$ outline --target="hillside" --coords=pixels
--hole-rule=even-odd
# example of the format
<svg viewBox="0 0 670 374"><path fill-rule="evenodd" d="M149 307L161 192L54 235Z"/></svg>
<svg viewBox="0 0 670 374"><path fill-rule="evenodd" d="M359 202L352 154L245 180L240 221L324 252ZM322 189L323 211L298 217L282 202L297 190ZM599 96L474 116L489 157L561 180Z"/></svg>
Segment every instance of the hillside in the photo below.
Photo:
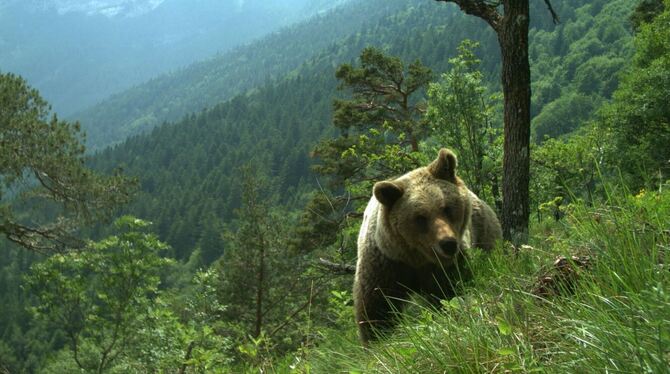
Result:
<svg viewBox="0 0 670 374"><path fill-rule="evenodd" d="M61 116L66 116L95 104L108 96L155 77L256 39L287 25L314 15L338 3L315 2L303 0L279 1L246 1L242 2L202 0L184 2L180 0L105 1L11 0L0 3L0 70L20 74L39 90Z"/></svg>
<svg viewBox="0 0 670 374"><path fill-rule="evenodd" d="M123 140L127 136L143 132L165 121L174 121L189 113L197 112L276 79L299 67L303 62L319 54L344 53L336 50L335 44L346 37L353 50L367 43L375 45L374 37L367 42L364 35L356 36L357 32L367 33L370 27L387 27L378 21L400 11L406 4L396 1L377 2L354 1L294 27L286 28L268 37L220 56L155 79L118 94L86 110L70 116L81 122L88 135L87 142L90 147L97 149ZM626 45L629 34L624 26L607 24L598 16L601 11L609 17L621 17L630 10L630 5L596 3L584 6L577 6L569 1L556 5L563 21L554 28L547 10L535 3L533 23L538 30L554 30L555 32L531 32L534 85L533 114L539 114L539 108L557 99L561 94L561 89L575 91L569 83L579 77L584 95L566 95L543 116L538 117L541 127L552 126L553 112L577 104L582 108L574 122L556 127L568 130L575 127L576 122L590 116L598 101L585 98L593 94L607 98L616 84L616 72L622 65L630 51ZM453 51L456 45L453 41L467 37L481 41L486 52L483 69L492 85L498 84L498 48L491 34L479 22L457 15L458 22L465 22L467 27L449 29L452 34L432 46L430 37L413 33L411 38L400 35L384 43L412 58L420 58L446 66L449 48ZM423 32L438 35L450 20L433 16ZM354 57L356 53L338 56L342 62ZM446 4L443 8L456 10ZM599 80L597 84L588 82Z"/></svg>
<svg viewBox="0 0 670 374"><path fill-rule="evenodd" d="M480 39L482 46L479 52L483 60L482 67L492 87L497 87L498 54L493 35L478 20L464 16L449 7L437 7L422 1L396 1L382 1L389 6L405 5L401 9L372 23L365 23L361 29L331 44L285 77L258 87L247 95L241 95L201 113L189 115L181 121L159 127L145 136L137 136L97 155L91 162L96 168L108 170L120 165L128 174L138 176L143 187L137 201L126 211L155 222L159 235L172 245L178 257L184 259L202 242L213 240L217 243L208 258L213 259L224 250L222 239L207 237L230 218L239 201L239 191L234 190L235 174L230 172L253 157L271 160L270 170L280 183L278 189L281 196L292 196L299 190L314 185L315 178L309 169L311 162L309 154L318 138L334 134L330 122L332 100L336 95L335 65L354 60L362 48L368 45L385 46L390 53L409 61L419 58L436 73L446 70L448 61L462 38ZM596 61L616 55L621 61L629 52L627 31L614 43L591 54L581 52L587 38L594 37L606 23L593 24L593 19L611 19L630 8L631 1L616 1L605 6L585 5L574 11L569 2L559 8L564 22L552 31L544 28L553 28L544 8L536 6L539 21L531 34L532 50L537 50L545 41L586 24L593 28L586 36L574 31L564 38L565 46L533 54L534 74L538 74L538 67L556 66L552 73L535 79L536 110L543 116L555 115L543 111L542 101L549 103L564 100L564 96L575 94L570 83L574 77L560 72L563 59L571 59L577 72ZM611 91L602 93L594 92L591 97L594 101L605 100ZM562 91L549 91L556 96L548 97L546 87L564 87ZM592 110L582 115L586 118L592 114ZM556 109L546 105L550 113Z"/></svg>
<svg viewBox="0 0 670 374"><path fill-rule="evenodd" d="M254 158L271 161L269 168L281 185L277 186L281 196L290 196L313 184L309 155L315 141L332 131L330 127L331 103L336 91L334 69L337 64L355 59L362 47L370 44L391 46L406 34L415 35L414 41L426 45L436 45L441 51L453 50L458 41L442 37L455 32L463 24L477 24L445 7L437 9L417 0L412 5L364 26L361 30L338 40L283 78L258 87L247 95L241 95L198 114L191 115L178 122L157 127L147 135L136 136L95 156L90 165L103 170L118 165L131 175L138 175L144 188L136 202L128 211L154 221L160 235L173 245L177 258L186 259L200 241L215 241L217 245L205 250L214 252L206 257L213 261L223 250L223 240L206 236L229 219L239 203L240 191L235 189L235 168ZM449 18L460 20L434 33L436 22ZM408 59L419 57L420 51L413 48L404 50ZM441 58L425 61L438 66L445 66L445 62ZM403 45L390 48L390 52L403 54ZM396 5L405 1L383 2ZM284 203L294 202L289 197Z"/></svg>
<svg viewBox="0 0 670 374"><path fill-rule="evenodd" d="M489 255L469 251L475 276L459 296L431 308L414 297L401 323L382 343L361 348L352 317L351 272L361 214L371 184L328 185L337 173L316 173L312 167L326 162L314 145L324 140L371 136L372 157L395 162L391 151L409 149L387 124L372 123L370 132L334 126L333 99L350 99L351 89L334 75L341 63L361 67L361 50L372 45L406 63L419 59L432 69L434 83L447 84L444 72L475 82L479 102L499 92L499 52L496 38L480 20L462 14L455 6L429 0L353 0L335 9L230 52L136 86L80 114L95 150L86 161L94 169L107 174L119 168L140 183L132 202L116 211L117 223L104 222L79 233L92 241L86 250L41 256L0 240L0 372L126 372L316 372L566 372L662 372L668 365L668 271L668 151L670 114L666 105L670 78L668 10L652 25L630 26L637 0L553 1L561 22L554 25L543 1L531 2L530 58L532 74L531 220L529 246L502 245ZM439 132L459 125L458 119L436 123L421 141L420 161L434 159L433 146L457 147ZM501 154L501 110L493 98L485 109L491 152ZM467 61L459 47L465 37L481 43ZM486 155L492 176L500 178L500 159ZM459 76L455 67L469 64L475 69ZM349 155L336 152L335 159L347 165ZM320 240L298 240L306 231ZM419 102L428 95L421 90L411 99ZM459 152L459 175L464 178L463 161ZM493 184L482 188L485 199Z"/></svg>
<svg viewBox="0 0 670 374"><path fill-rule="evenodd" d="M401 9L404 4L398 1L357 1L316 16L298 25L286 28L267 37L224 54L157 78L111 97L92 107L70 116L81 122L87 134L87 144L94 149L121 141L128 136L144 132L165 121L175 121L187 114L200 111L204 108L213 106L255 87L279 78L297 67L320 51L368 24L374 24L380 19Z"/></svg>

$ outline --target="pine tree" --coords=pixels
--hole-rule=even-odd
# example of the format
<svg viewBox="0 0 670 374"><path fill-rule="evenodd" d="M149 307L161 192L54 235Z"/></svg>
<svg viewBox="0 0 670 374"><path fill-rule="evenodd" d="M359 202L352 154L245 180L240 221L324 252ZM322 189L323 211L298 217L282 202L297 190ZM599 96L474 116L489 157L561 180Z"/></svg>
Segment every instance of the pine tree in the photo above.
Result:
<svg viewBox="0 0 670 374"><path fill-rule="evenodd" d="M426 126L421 117L425 111L425 103L416 97L426 87L432 76L431 70L417 60L407 66L397 57L387 55L375 48L367 47L360 54L361 67L355 67L350 64L344 64L338 67L336 76L340 82L339 90L351 90L351 98L334 100L333 124L340 130L340 136L334 139L323 141L316 146L314 154L320 157L321 163L314 168L317 173L330 176L337 185L351 185L366 181L374 181L409 170L420 165L420 143L426 132Z"/></svg>
<svg viewBox="0 0 670 374"><path fill-rule="evenodd" d="M50 107L40 96L37 90L30 87L21 77L11 74L0 74L0 203L0 228L0 232L10 240L30 250L41 251L61 250L72 247L82 247L84 243L72 234L81 224L108 217L114 207L128 200L134 183L118 175L107 177L99 176L84 166L84 149L79 132L79 124L61 121L54 114L49 118ZM27 208L36 207L40 210L25 219ZM19 201L23 205L22 215L16 212Z"/></svg>

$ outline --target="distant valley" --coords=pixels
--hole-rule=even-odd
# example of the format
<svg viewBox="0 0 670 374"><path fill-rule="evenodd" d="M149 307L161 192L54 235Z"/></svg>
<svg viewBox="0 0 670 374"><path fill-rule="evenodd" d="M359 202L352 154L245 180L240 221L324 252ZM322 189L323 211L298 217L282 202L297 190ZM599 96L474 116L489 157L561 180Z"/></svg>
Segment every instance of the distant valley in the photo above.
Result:
<svg viewBox="0 0 670 374"><path fill-rule="evenodd" d="M107 0L93 1L47 0L11 1L0 4L0 71L20 74L42 93L58 114L66 116L96 103L109 96L161 74L209 57L262 36L279 28L323 11L341 2L332 2L301 0L282 1L278 0L266 1L253 0L239 1L196 0L192 1L174 0Z"/></svg>

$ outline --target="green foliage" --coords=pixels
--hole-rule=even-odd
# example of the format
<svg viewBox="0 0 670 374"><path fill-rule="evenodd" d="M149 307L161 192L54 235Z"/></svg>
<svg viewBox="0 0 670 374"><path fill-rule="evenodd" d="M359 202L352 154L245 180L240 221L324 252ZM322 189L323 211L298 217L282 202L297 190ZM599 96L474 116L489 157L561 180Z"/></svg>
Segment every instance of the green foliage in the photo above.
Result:
<svg viewBox="0 0 670 374"><path fill-rule="evenodd" d="M610 158L613 164L619 166L624 174L629 185L636 189L646 185L658 185L664 181L670 173L670 109L667 104L670 93L670 46L667 41L670 36L670 7L666 1L665 10L649 23L641 25L635 39L636 52L632 64L623 75L621 85L614 95L613 101L602 109L601 130L604 134L611 133L614 146Z"/></svg>
<svg viewBox="0 0 670 374"><path fill-rule="evenodd" d="M159 256L159 252L168 248L155 235L142 232L149 223L127 216L116 221L115 225L122 233L88 245L86 250L56 254L44 261L33 266L30 276L26 279L28 289L32 291L39 301L34 311L37 318L45 320L63 330L67 338L70 352L78 367L85 370L100 372L110 368L135 343L148 320L152 317L151 305L158 292L159 279L158 271L169 262Z"/></svg>
<svg viewBox="0 0 670 374"><path fill-rule="evenodd" d="M328 175L339 185L353 186L364 181L375 181L391 175L398 174L418 166L419 143L425 136L425 124L420 120L426 106L416 96L421 94L431 79L431 71L417 60L407 66L397 57L387 55L375 48L369 47L361 51L359 68L346 63L337 68L336 77L341 82L339 88L351 90L351 99L334 99L333 125L339 129L341 135L337 139L323 141L316 146L314 152L321 158L321 164L315 167L315 171L322 175Z"/></svg>
<svg viewBox="0 0 670 374"><path fill-rule="evenodd" d="M530 41L529 52L531 62L532 84L532 128L537 142L543 142L545 135L553 137L569 133L594 117L601 103L610 99L619 82L618 72L623 69L632 54L632 35L626 27L625 20L629 16L634 4L632 0L590 2L566 1L554 4L562 21L552 32L541 30L535 32L531 31L529 37Z"/></svg>
<svg viewBox="0 0 670 374"><path fill-rule="evenodd" d="M599 183L607 166L603 163L605 155L611 146L607 143L607 138L602 136L597 126L586 126L579 131L564 139L548 139L540 146L534 148L532 154L531 198L534 206L539 207L543 204L559 198L567 202L576 199L583 199L591 204L598 197L603 197L601 188ZM542 211L537 218L541 219Z"/></svg>
<svg viewBox="0 0 670 374"><path fill-rule="evenodd" d="M0 175L0 232L10 240L30 250L45 251L80 246L81 242L71 234L82 223L110 216L112 208L127 200L132 186L127 179L120 176L106 177L95 174L84 166L84 147L80 144L79 124L61 121L54 115L49 117L50 108L35 89L31 88L21 77L10 74L0 74ZM17 216L16 206L21 201L31 207L40 209L27 217L24 209L22 215Z"/></svg>
<svg viewBox="0 0 670 374"><path fill-rule="evenodd" d="M239 361L260 365L271 357L268 352L280 353L299 346L314 291L309 281L304 275L306 264L303 258L287 251L289 236L290 219L285 212L278 209L271 180L258 167L263 163L245 165L238 170L242 199L240 208L236 210L236 219L224 234L227 245L223 258L214 265L214 270L221 280L216 289L218 297L227 308L220 314L226 325L228 333L237 344L235 353Z"/></svg>
<svg viewBox="0 0 670 374"><path fill-rule="evenodd" d="M538 143L547 138L554 138L561 135L568 134L582 126L591 116L593 112L599 105L596 98L577 93L570 93L561 96L557 99L546 105L543 111L534 118L534 131L536 140Z"/></svg>
<svg viewBox="0 0 670 374"><path fill-rule="evenodd" d="M480 61L474 54L474 50L479 44L465 39L458 48L459 55L449 60L452 69L442 75L439 83L430 83L428 90L429 103L426 117L432 127L432 141L440 147L450 147L457 152L459 163L459 175L473 192L483 198L491 197L499 203L498 181L502 172L500 168L502 154L500 136L500 126L493 123L496 119L495 106L501 95L494 95L487 97L486 88L483 84L483 75L478 69ZM484 196L484 191L491 191L490 195Z"/></svg>
<svg viewBox="0 0 670 374"><path fill-rule="evenodd" d="M198 373L206 373L226 365L231 362L231 357L228 353L232 344L230 337L225 336L226 326L222 319L227 307L219 302L218 293L222 280L214 268L202 271L198 271L193 279L194 288L190 289L185 308L180 312L183 321L180 327L182 335L179 340L186 342L185 355L181 367L188 367ZM184 350L184 344L180 349Z"/></svg>
<svg viewBox="0 0 670 374"><path fill-rule="evenodd" d="M168 249L154 234L145 232L150 223L128 216L116 221L115 226L121 233L90 244L85 251L54 255L43 262L35 264L26 280L26 286L37 298L38 303L33 309L37 323L44 322L47 328L62 332L66 345L42 367L45 372L79 371L124 373L129 372L175 372L179 369L185 372L205 373L230 363L230 341L223 334L222 316L226 308L218 302L217 291L221 281L216 272L211 270L197 272L182 305L160 290L160 273L173 262L159 256Z"/></svg>
<svg viewBox="0 0 670 374"><path fill-rule="evenodd" d="M644 23L649 23L659 14L663 11L665 7L664 0L640 0L633 13L631 14L630 19L634 30L637 32Z"/></svg>

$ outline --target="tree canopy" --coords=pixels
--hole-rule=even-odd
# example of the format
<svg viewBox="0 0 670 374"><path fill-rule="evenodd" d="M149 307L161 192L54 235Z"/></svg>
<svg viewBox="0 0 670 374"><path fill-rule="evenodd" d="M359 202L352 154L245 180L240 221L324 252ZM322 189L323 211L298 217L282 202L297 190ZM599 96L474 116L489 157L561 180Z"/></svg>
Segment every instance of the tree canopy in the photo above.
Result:
<svg viewBox="0 0 670 374"><path fill-rule="evenodd" d="M98 175L85 166L84 149L78 123L71 123L59 120L55 114L50 115L50 107L41 97L36 89L30 87L23 78L12 74L0 74L0 232L10 240L28 249L38 251L62 250L68 247L80 247L83 243L72 234L80 224L108 216L113 207L129 199L133 184L130 180L119 175L108 177ZM16 205L23 205L22 214L16 213ZM37 214L24 214L31 209Z"/></svg>
<svg viewBox="0 0 670 374"><path fill-rule="evenodd" d="M670 108L667 103L670 92L670 18L670 1L665 0L664 7L657 8L655 17L647 13L648 22L640 21L635 42L636 50L632 63L622 75L620 87L614 92L612 102L605 106L602 111L603 134L612 134L615 145L611 157L614 164L619 166L628 177L630 185L638 188L644 186L656 186L664 182L670 174ZM647 2L641 2L638 11Z"/></svg>

